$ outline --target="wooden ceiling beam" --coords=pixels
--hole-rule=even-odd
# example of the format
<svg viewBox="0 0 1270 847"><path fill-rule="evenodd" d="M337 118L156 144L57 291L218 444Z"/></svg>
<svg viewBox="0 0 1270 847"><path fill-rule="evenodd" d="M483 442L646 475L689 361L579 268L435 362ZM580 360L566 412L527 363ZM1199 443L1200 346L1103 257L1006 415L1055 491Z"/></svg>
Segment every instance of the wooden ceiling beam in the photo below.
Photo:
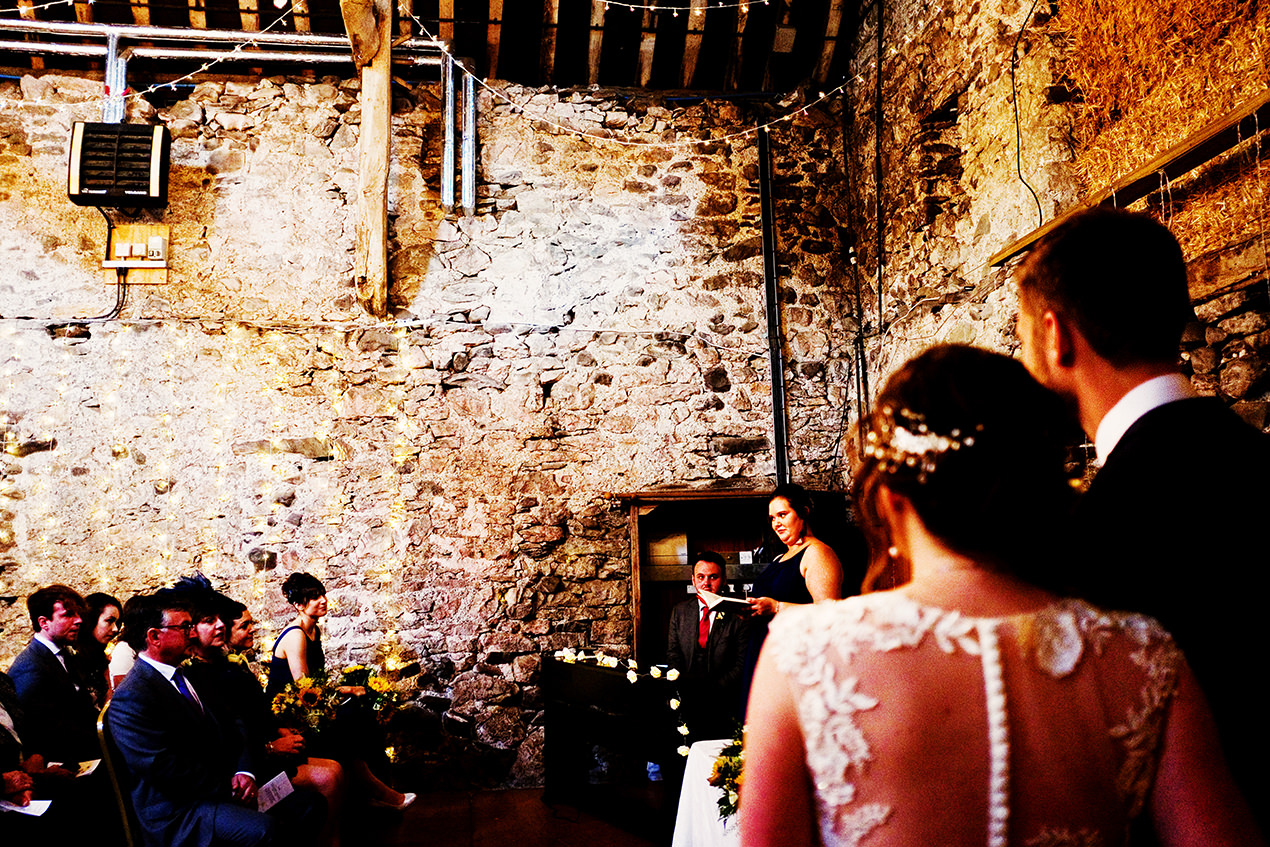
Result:
<svg viewBox="0 0 1270 847"><path fill-rule="evenodd" d="M827 81L835 50L839 31L841 25L843 0L832 0L829 11L824 42L822 48L820 57L812 79L823 84Z"/></svg>
<svg viewBox="0 0 1270 847"><path fill-rule="evenodd" d="M455 0L439 0L438 25L438 39L453 44L454 36Z"/></svg>
<svg viewBox="0 0 1270 847"><path fill-rule="evenodd" d="M588 62L588 84L593 85L598 84L600 62L602 50L603 29L606 3L602 0L592 0L591 7L590 32Z"/></svg>
<svg viewBox="0 0 1270 847"><path fill-rule="evenodd" d="M503 13L503 0L489 0L489 8L487 30L487 77L492 78L497 78L497 72L500 46L501 28Z"/></svg>
<svg viewBox="0 0 1270 847"><path fill-rule="evenodd" d="M645 9L642 18L642 32L639 50L639 62L637 75L639 86L646 87L651 79L656 38L653 10Z"/></svg>
<svg viewBox="0 0 1270 847"><path fill-rule="evenodd" d="M260 20L258 0L238 0L239 13L241 24L241 28L246 31L257 31L260 27L259 19Z"/></svg>
<svg viewBox="0 0 1270 847"><path fill-rule="evenodd" d="M686 88L690 87L695 70L703 36L706 19L707 0L690 0L691 7L688 22L683 63L682 87Z"/></svg>
<svg viewBox="0 0 1270 847"><path fill-rule="evenodd" d="M137 26L150 26L150 10L147 0L131 0L131 4L134 22Z"/></svg>
<svg viewBox="0 0 1270 847"><path fill-rule="evenodd" d="M543 11L543 27L540 50L540 66L542 70L541 82L548 85L552 78L554 69L556 46L556 38L559 20L559 0L545 0Z"/></svg>

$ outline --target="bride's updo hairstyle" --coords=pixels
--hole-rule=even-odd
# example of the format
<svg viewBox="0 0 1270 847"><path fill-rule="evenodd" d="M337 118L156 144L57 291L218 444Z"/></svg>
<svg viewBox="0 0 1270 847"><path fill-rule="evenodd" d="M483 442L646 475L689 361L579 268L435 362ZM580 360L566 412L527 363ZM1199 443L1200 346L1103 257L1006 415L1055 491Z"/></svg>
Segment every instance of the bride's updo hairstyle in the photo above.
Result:
<svg viewBox="0 0 1270 847"><path fill-rule="evenodd" d="M282 588L282 593L289 603L293 605L304 605L325 595L326 591L321 581L306 572L290 574L284 582Z"/></svg>
<svg viewBox="0 0 1270 847"><path fill-rule="evenodd" d="M865 457L855 473L854 496L875 554L892 545L877 505L882 485L907 498L928 530L948 547L983 564L1041 585L1056 581L1049 554L1057 548L1076 495L1065 470L1065 446L1061 433L1068 416L1057 398L1037 383L1020 362L1003 355L964 345L942 345L927 350L893 374L877 401L864 447Z"/></svg>

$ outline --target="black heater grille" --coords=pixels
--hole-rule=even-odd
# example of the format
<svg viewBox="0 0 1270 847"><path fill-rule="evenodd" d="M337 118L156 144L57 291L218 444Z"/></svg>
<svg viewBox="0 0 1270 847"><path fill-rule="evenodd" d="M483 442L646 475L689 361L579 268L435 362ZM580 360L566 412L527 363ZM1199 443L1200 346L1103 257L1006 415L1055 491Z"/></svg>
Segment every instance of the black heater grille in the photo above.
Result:
<svg viewBox="0 0 1270 847"><path fill-rule="evenodd" d="M125 208L157 208L167 206L167 184L170 150L170 135L166 127L140 124L91 123L77 122L73 128L67 190L71 201L79 205Z"/></svg>

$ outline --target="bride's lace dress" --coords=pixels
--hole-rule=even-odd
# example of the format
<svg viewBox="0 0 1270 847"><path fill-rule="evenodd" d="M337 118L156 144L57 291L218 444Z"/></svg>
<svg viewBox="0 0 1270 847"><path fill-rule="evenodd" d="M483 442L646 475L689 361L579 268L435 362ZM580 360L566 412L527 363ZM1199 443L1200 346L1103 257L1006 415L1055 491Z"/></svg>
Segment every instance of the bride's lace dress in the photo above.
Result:
<svg viewBox="0 0 1270 847"><path fill-rule="evenodd" d="M826 845L974 845L1034 847L1113 847L1124 842L1129 821L1141 811L1156 768L1164 721L1182 658L1169 635L1148 617L1102 611L1077 600L1061 600L1038 612L1003 618L976 618L918 603L889 591L791 610L773 620L768 648L793 689L815 793L821 836Z"/></svg>

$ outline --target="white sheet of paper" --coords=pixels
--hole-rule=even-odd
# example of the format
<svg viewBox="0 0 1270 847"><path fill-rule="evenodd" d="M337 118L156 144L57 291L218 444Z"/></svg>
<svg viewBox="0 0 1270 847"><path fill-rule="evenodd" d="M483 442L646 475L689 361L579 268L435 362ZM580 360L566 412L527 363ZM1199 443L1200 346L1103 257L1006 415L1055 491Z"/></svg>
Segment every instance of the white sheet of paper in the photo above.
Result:
<svg viewBox="0 0 1270 847"><path fill-rule="evenodd" d="M0 800L0 810L14 812L34 816L41 816L47 811L51 804L51 800L31 800L28 806L18 806L9 802L4 800Z"/></svg>
<svg viewBox="0 0 1270 847"><path fill-rule="evenodd" d="M294 788L285 771L277 775L258 790L258 810L264 812L289 795L294 792Z"/></svg>
<svg viewBox="0 0 1270 847"><path fill-rule="evenodd" d="M101 763L101 759L94 759L78 763L78 769L76 773L76 777L83 777L92 774Z"/></svg>
<svg viewBox="0 0 1270 847"><path fill-rule="evenodd" d="M745 599L727 597L707 591L699 590L698 593L705 603L712 611L722 604L732 604L734 610L738 611L742 609L749 610L749 604Z"/></svg>

